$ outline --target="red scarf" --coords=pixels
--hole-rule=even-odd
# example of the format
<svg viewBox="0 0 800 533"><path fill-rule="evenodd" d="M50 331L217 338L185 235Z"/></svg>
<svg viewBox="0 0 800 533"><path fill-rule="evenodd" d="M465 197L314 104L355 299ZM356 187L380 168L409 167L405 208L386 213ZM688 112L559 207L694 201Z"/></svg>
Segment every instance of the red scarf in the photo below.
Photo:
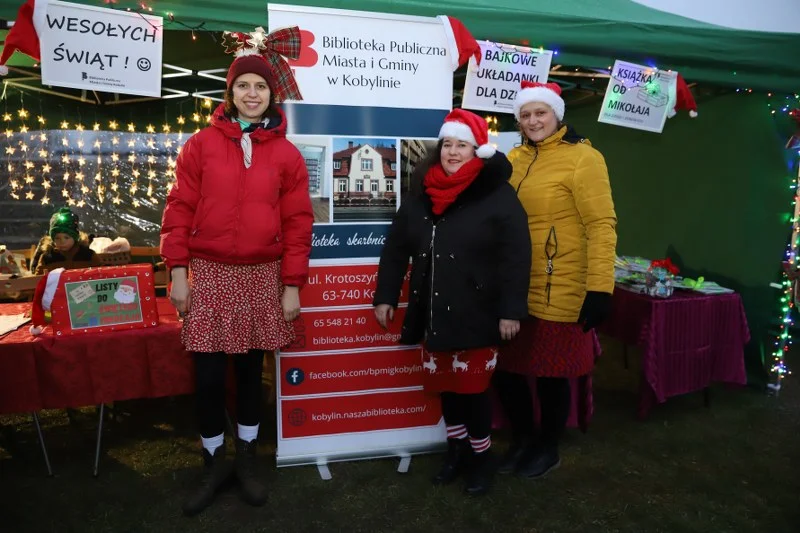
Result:
<svg viewBox="0 0 800 533"><path fill-rule="evenodd" d="M424 180L425 191L431 198L433 205L432 209L434 214L441 215L475 179L484 167L483 159L476 157L465 163L457 172L448 176L439 162L427 171Z"/></svg>

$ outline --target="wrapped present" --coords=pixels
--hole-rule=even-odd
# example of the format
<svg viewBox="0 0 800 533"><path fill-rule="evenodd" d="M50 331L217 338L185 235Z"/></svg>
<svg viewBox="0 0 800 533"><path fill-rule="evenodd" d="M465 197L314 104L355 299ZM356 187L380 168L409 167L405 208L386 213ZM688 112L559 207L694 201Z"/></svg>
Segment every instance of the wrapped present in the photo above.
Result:
<svg viewBox="0 0 800 533"><path fill-rule="evenodd" d="M647 294L653 297L668 298L673 295L674 287L674 277L679 271L677 267L668 258L663 260L656 260L652 261L647 271L645 279L645 285Z"/></svg>
<svg viewBox="0 0 800 533"><path fill-rule="evenodd" d="M51 317L50 321L55 335L70 335L153 327L159 324L154 285L153 267L149 263L119 266L70 270L56 269L43 278L36 290L33 304L31 333L40 334L45 324L45 311L49 310Z"/></svg>

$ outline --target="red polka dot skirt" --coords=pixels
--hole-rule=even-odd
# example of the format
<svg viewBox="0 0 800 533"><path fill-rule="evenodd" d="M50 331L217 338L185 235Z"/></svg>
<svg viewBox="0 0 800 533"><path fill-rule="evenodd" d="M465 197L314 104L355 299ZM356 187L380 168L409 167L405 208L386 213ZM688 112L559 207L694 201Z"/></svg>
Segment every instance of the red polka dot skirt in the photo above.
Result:
<svg viewBox="0 0 800 533"><path fill-rule="evenodd" d="M562 323L531 317L522 321L520 331L514 339L501 347L498 368L510 372L539 377L556 377L573 378L585 375L592 371L596 357L600 355L600 345L594 330L584 333L582 325L574 323Z"/></svg>
<svg viewBox="0 0 800 533"><path fill-rule="evenodd" d="M465 394L475 394L485 391L488 387L497 362L498 350L493 347L457 351L444 351L432 352L423 348L423 382L425 391L434 393L445 392L453 392Z"/></svg>
<svg viewBox="0 0 800 533"><path fill-rule="evenodd" d="M280 276L280 261L253 265L231 265L195 258L190 263L191 307L183 322L182 341L186 349L193 352L224 352L230 354L245 353L252 349L272 351L288 345L294 340L294 331L290 323L284 320L281 303L282 284Z"/></svg>

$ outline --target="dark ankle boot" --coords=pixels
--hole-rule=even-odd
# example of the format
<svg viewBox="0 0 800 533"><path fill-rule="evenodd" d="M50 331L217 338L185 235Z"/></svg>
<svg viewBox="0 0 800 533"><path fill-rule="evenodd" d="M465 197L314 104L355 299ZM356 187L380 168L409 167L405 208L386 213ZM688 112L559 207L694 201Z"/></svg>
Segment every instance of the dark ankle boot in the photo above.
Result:
<svg viewBox="0 0 800 533"><path fill-rule="evenodd" d="M557 446L549 445L540 445L530 448L524 455L517 468L517 475L529 478L540 478L560 466L560 458L558 452Z"/></svg>
<svg viewBox="0 0 800 533"><path fill-rule="evenodd" d="M512 442L508 450L503 455L499 461L497 472L499 474L509 474L515 471L526 451L532 446L533 440L530 436L525 438L516 439Z"/></svg>
<svg viewBox="0 0 800 533"><path fill-rule="evenodd" d="M237 438L236 445L235 471L241 487L241 498L247 503L254 506L261 506L265 504L267 500L267 491L265 486L259 478L256 458L257 440L247 442Z"/></svg>
<svg viewBox="0 0 800 533"><path fill-rule="evenodd" d="M208 507L212 502L217 492L224 483L229 480L232 473L232 466L229 462L225 460L226 452L224 444L215 450L212 456L207 450L203 449L204 468L198 486L193 493L183 505L183 511L186 516L193 516L199 513Z"/></svg>
<svg viewBox="0 0 800 533"><path fill-rule="evenodd" d="M451 438L447 440L448 447L444 462L441 468L432 480L435 485L440 485L452 483L466 469L469 459L472 454L472 450L468 438L458 439Z"/></svg>
<svg viewBox="0 0 800 533"><path fill-rule="evenodd" d="M473 455L472 465L467 473L465 491L468 495L475 496L486 494L490 489L496 469L496 464L491 449L486 450L486 451Z"/></svg>

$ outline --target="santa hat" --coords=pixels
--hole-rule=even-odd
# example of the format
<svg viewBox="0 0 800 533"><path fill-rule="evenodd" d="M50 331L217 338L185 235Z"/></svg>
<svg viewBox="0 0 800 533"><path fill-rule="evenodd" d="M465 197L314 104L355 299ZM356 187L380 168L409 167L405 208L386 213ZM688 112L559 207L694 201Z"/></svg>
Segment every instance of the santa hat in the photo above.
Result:
<svg viewBox="0 0 800 533"><path fill-rule="evenodd" d="M441 15L437 17L442 23L444 27L450 54L453 72L461 66L468 62L470 57L474 57L478 66L481 61L481 47L464 25L458 19L448 16Z"/></svg>
<svg viewBox="0 0 800 533"><path fill-rule="evenodd" d="M46 11L49 0L27 0L19 9L13 25L7 34L0 59L0 75L4 76L9 72L5 64L15 51L19 51L38 61L40 60L40 51L39 34L44 31L46 26L45 19Z"/></svg>
<svg viewBox="0 0 800 533"><path fill-rule="evenodd" d="M496 153L496 149L492 145L488 143L488 125L485 119L475 114L463 109L455 109L446 116L445 121L440 130L438 138L442 139L446 137L455 138L470 143L477 148L476 155L480 158L485 159L490 158Z"/></svg>
<svg viewBox="0 0 800 533"><path fill-rule="evenodd" d="M136 288L136 284L131 280L127 279L121 282L121 287L126 287L130 288L132 292L135 292Z"/></svg>
<svg viewBox="0 0 800 533"><path fill-rule="evenodd" d="M667 116L671 118L676 115L678 110L688 110L691 118L697 117L697 107L693 96L690 89L682 76L678 72L677 76L676 99L674 108L669 109Z"/></svg>
<svg viewBox="0 0 800 533"><path fill-rule="evenodd" d="M53 299L62 273L65 269L63 268L57 268L50 272L39 281L36 287L32 304L30 334L37 335L41 334L45 326L45 311L50 311Z"/></svg>
<svg viewBox="0 0 800 533"><path fill-rule="evenodd" d="M561 87L556 83L547 83L531 82L523 80L521 83L521 88L516 94L513 111L516 119L519 120L520 112L521 108L525 105L532 102L541 102L550 105L559 121L562 121L565 113L565 105L564 101L561 97Z"/></svg>

